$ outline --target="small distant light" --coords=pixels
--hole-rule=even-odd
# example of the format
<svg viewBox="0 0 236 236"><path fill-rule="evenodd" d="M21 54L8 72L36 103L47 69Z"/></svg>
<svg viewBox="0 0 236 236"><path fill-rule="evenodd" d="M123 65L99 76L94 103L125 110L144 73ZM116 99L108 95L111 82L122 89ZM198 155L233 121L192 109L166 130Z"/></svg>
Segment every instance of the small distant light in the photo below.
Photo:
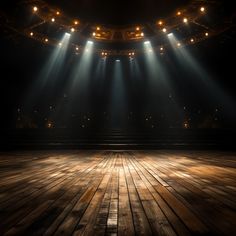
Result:
<svg viewBox="0 0 236 236"><path fill-rule="evenodd" d="M132 56L136 55L134 54L136 53L132 52Z"/></svg>
<svg viewBox="0 0 236 236"><path fill-rule="evenodd" d="M46 37L44 41L47 42L48 42L48 39Z"/></svg>
<svg viewBox="0 0 236 236"><path fill-rule="evenodd" d="M136 27L136 31L139 31L140 29L140 27Z"/></svg>
<svg viewBox="0 0 236 236"><path fill-rule="evenodd" d="M140 35L141 35L142 38L144 35L143 31Z"/></svg>
<svg viewBox="0 0 236 236"><path fill-rule="evenodd" d="M183 20L184 23L187 23L188 21L187 17L186 19L185 17Z"/></svg>
<svg viewBox="0 0 236 236"><path fill-rule="evenodd" d="M97 33L93 32L93 36L96 36L96 34Z"/></svg>
<svg viewBox="0 0 236 236"><path fill-rule="evenodd" d="M181 45L181 43L177 43L177 46L180 47Z"/></svg>
<svg viewBox="0 0 236 236"><path fill-rule="evenodd" d="M74 22L75 25L78 25L78 21L76 19Z"/></svg>
<svg viewBox="0 0 236 236"><path fill-rule="evenodd" d="M98 32L100 29L99 25L96 29Z"/></svg>
<svg viewBox="0 0 236 236"><path fill-rule="evenodd" d="M163 25L163 21L160 20L158 23L160 26Z"/></svg>
<svg viewBox="0 0 236 236"><path fill-rule="evenodd" d="M206 31L205 36L208 37L209 35L208 31L207 33Z"/></svg>
<svg viewBox="0 0 236 236"><path fill-rule="evenodd" d="M163 51L165 49L162 47L160 47L160 51Z"/></svg>
<svg viewBox="0 0 236 236"><path fill-rule="evenodd" d="M200 10L201 12L205 12L205 8L203 7L201 7Z"/></svg>
<svg viewBox="0 0 236 236"><path fill-rule="evenodd" d="M177 16L180 16L181 14L181 12L179 10L177 13Z"/></svg>
<svg viewBox="0 0 236 236"><path fill-rule="evenodd" d="M79 49L79 47L76 47L76 51L80 50Z"/></svg>
<svg viewBox="0 0 236 236"><path fill-rule="evenodd" d="M190 41L193 43L194 41L194 39L192 37Z"/></svg>
<svg viewBox="0 0 236 236"><path fill-rule="evenodd" d="M120 62L120 59L116 59L116 62Z"/></svg>
<svg viewBox="0 0 236 236"><path fill-rule="evenodd" d="M30 36L33 36L35 34L32 32L31 31Z"/></svg>
<svg viewBox="0 0 236 236"><path fill-rule="evenodd" d="M75 32L75 29L73 28L71 28L71 32Z"/></svg>
<svg viewBox="0 0 236 236"><path fill-rule="evenodd" d="M103 56L106 54L103 52L100 54Z"/></svg>
<svg viewBox="0 0 236 236"><path fill-rule="evenodd" d="M58 11L57 10L56 15L60 15L60 12Z"/></svg>
<svg viewBox="0 0 236 236"><path fill-rule="evenodd" d="M168 31L166 30L168 29L164 28L161 30L165 33Z"/></svg>
<svg viewBox="0 0 236 236"><path fill-rule="evenodd" d="M86 42L91 45L94 43L91 41Z"/></svg>
<svg viewBox="0 0 236 236"><path fill-rule="evenodd" d="M61 41L58 45L61 47L62 45Z"/></svg>
<svg viewBox="0 0 236 236"><path fill-rule="evenodd" d="M146 45L150 44L150 41L145 41L144 44Z"/></svg>
<svg viewBox="0 0 236 236"><path fill-rule="evenodd" d="M54 22L55 22L55 18L52 18L51 21Z"/></svg>
<svg viewBox="0 0 236 236"><path fill-rule="evenodd" d="M35 12L39 11L38 10L38 9L35 5L33 8L34 13Z"/></svg>

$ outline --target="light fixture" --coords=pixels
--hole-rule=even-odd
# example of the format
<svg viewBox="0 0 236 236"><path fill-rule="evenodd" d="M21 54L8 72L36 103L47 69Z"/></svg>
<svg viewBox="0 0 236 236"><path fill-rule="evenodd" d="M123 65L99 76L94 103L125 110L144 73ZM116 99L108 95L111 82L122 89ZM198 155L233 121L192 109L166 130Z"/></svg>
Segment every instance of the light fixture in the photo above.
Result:
<svg viewBox="0 0 236 236"><path fill-rule="evenodd" d="M209 35L208 31L207 33L206 31L205 36L208 37Z"/></svg>
<svg viewBox="0 0 236 236"><path fill-rule="evenodd" d="M96 29L98 32L100 29L99 25Z"/></svg>
<svg viewBox="0 0 236 236"><path fill-rule="evenodd" d="M187 23L188 21L187 17L186 19L185 17L183 20L184 23Z"/></svg>
<svg viewBox="0 0 236 236"><path fill-rule="evenodd" d="M163 25L163 21L160 20L158 23L160 26Z"/></svg>
<svg viewBox="0 0 236 236"><path fill-rule="evenodd" d="M179 10L177 13L177 16L180 16L181 14L181 12Z"/></svg>
<svg viewBox="0 0 236 236"><path fill-rule="evenodd" d="M48 42L48 39L46 37L44 41L47 42Z"/></svg>
<svg viewBox="0 0 236 236"><path fill-rule="evenodd" d="M30 32L30 36L33 36L35 34L32 32Z"/></svg>
<svg viewBox="0 0 236 236"><path fill-rule="evenodd" d="M164 28L161 30L165 33L168 31L166 30L168 29Z"/></svg>
<svg viewBox="0 0 236 236"><path fill-rule="evenodd" d="M78 21L76 19L74 22L75 25L78 25Z"/></svg>
<svg viewBox="0 0 236 236"><path fill-rule="evenodd" d="M57 10L56 15L60 15L60 12L58 11Z"/></svg>
<svg viewBox="0 0 236 236"><path fill-rule="evenodd" d="M193 43L194 41L194 39L192 37L190 41Z"/></svg>
<svg viewBox="0 0 236 236"><path fill-rule="evenodd" d="M54 22L55 22L55 18L52 18L51 21Z"/></svg>
<svg viewBox="0 0 236 236"><path fill-rule="evenodd" d="M136 31L139 31L140 29L140 27L136 27Z"/></svg>
<svg viewBox="0 0 236 236"><path fill-rule="evenodd" d="M71 28L71 32L75 32L75 29L73 28Z"/></svg>
<svg viewBox="0 0 236 236"><path fill-rule="evenodd" d="M97 33L93 32L93 36L96 36L96 34Z"/></svg>
<svg viewBox="0 0 236 236"><path fill-rule="evenodd" d="M38 10L38 9L35 5L33 8L34 13L35 12L39 11Z"/></svg>
<svg viewBox="0 0 236 236"><path fill-rule="evenodd" d="M143 31L140 35L141 35L142 38L144 35Z"/></svg>
<svg viewBox="0 0 236 236"><path fill-rule="evenodd" d="M200 10L201 12L205 12L205 8L203 7L201 7Z"/></svg>

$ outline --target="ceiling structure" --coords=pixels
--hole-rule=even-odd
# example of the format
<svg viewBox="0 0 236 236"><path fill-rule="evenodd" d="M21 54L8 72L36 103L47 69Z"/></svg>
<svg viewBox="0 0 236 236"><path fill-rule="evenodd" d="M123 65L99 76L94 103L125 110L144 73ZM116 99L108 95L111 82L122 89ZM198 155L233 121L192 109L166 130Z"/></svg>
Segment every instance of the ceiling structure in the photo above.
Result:
<svg viewBox="0 0 236 236"><path fill-rule="evenodd" d="M38 41L42 43L56 46L60 45L60 40L66 32L72 34L70 47L77 54L83 52L85 43L90 40L97 44L93 51L102 56L125 55L131 57L146 51L140 45L147 41L151 41L154 50L162 53L170 46L167 38L168 34L173 33L177 36L179 41L175 48L198 43L219 34L234 26L235 15L222 13L222 1L216 1L197 0L187 1L176 1L173 3L169 1L139 1L139 3L132 1L122 4L122 1L115 5L110 1L96 1L72 0L69 5L67 0L58 2L51 0L46 1L38 0L23 0L15 4L14 11L8 6L5 10L1 12L1 25L6 32L14 32Z"/></svg>

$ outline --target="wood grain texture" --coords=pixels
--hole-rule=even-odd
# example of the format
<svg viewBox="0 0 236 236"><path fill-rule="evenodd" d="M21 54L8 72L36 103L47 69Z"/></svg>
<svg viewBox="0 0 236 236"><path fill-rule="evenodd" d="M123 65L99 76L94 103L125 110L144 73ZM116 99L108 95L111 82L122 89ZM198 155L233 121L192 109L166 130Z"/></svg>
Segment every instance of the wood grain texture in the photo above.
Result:
<svg viewBox="0 0 236 236"><path fill-rule="evenodd" d="M32 151L0 153L0 235L122 235L165 235L169 236L208 235L236 235L236 153L207 151L176 151L172 150L146 151L70 151Z"/></svg>

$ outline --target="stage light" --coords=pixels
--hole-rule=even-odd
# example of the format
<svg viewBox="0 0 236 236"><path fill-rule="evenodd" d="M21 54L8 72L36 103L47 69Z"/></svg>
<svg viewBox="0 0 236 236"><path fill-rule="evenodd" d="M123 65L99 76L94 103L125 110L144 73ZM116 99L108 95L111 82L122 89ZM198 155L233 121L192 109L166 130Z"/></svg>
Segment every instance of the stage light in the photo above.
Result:
<svg viewBox="0 0 236 236"><path fill-rule="evenodd" d="M181 45L181 43L178 42L177 45L179 48Z"/></svg>
<svg viewBox="0 0 236 236"><path fill-rule="evenodd" d="M96 36L96 34L97 33L93 32L93 36Z"/></svg>
<svg viewBox="0 0 236 236"><path fill-rule="evenodd" d="M208 31L207 33L206 31L205 36L208 37L209 35Z"/></svg>
<svg viewBox="0 0 236 236"><path fill-rule="evenodd" d="M120 62L120 59L116 59L116 62Z"/></svg>
<svg viewBox="0 0 236 236"><path fill-rule="evenodd" d="M35 34L32 32L30 32L30 36L33 36Z"/></svg>
<svg viewBox="0 0 236 236"><path fill-rule="evenodd" d="M171 37L173 36L173 33L170 33L166 36Z"/></svg>
<svg viewBox="0 0 236 236"><path fill-rule="evenodd" d="M52 18L51 21L54 22L55 22L55 18Z"/></svg>
<svg viewBox="0 0 236 236"><path fill-rule="evenodd" d="M160 26L163 25L163 21L159 21L158 23Z"/></svg>
<svg viewBox="0 0 236 236"><path fill-rule="evenodd" d="M91 41L86 42L91 45L94 43Z"/></svg>
<svg viewBox="0 0 236 236"><path fill-rule="evenodd" d="M136 27L136 31L139 31L140 29L140 27Z"/></svg>
<svg viewBox="0 0 236 236"><path fill-rule="evenodd" d="M194 41L194 39L192 37L190 41L193 43Z"/></svg>
<svg viewBox="0 0 236 236"><path fill-rule="evenodd" d="M70 37L72 35L69 33L65 33L65 36Z"/></svg>
<svg viewBox="0 0 236 236"><path fill-rule="evenodd" d="M38 9L35 5L33 8L34 13L35 12L39 11L38 10Z"/></svg>
<svg viewBox="0 0 236 236"><path fill-rule="evenodd" d="M200 10L201 12L205 12L205 8L203 7L201 7Z"/></svg>
<svg viewBox="0 0 236 236"><path fill-rule="evenodd" d="M145 41L144 44L146 45L150 44L150 41Z"/></svg>
<svg viewBox="0 0 236 236"><path fill-rule="evenodd" d="M185 17L183 20L184 23L187 23L188 21L187 17L186 19Z"/></svg>
<svg viewBox="0 0 236 236"><path fill-rule="evenodd" d="M179 10L177 13L177 16L180 16L181 14L181 12Z"/></svg>
<svg viewBox="0 0 236 236"><path fill-rule="evenodd" d="M140 35L141 35L142 38L144 35L143 31Z"/></svg>
<svg viewBox="0 0 236 236"><path fill-rule="evenodd" d="M166 30L168 29L164 28L161 30L165 33L168 31Z"/></svg>
<svg viewBox="0 0 236 236"><path fill-rule="evenodd" d="M80 50L79 49L79 47L76 47L76 51Z"/></svg>
<svg viewBox="0 0 236 236"><path fill-rule="evenodd" d="M60 12L58 11L57 10L56 15L60 15Z"/></svg>
<svg viewBox="0 0 236 236"><path fill-rule="evenodd" d="M58 45L61 47L62 45L61 41Z"/></svg>
<svg viewBox="0 0 236 236"><path fill-rule="evenodd" d="M73 28L71 28L71 32L75 32L75 29Z"/></svg>
<svg viewBox="0 0 236 236"><path fill-rule="evenodd" d="M74 23L76 25L78 25L78 21L75 20Z"/></svg>
<svg viewBox="0 0 236 236"><path fill-rule="evenodd" d="M160 47L160 51L163 51L165 49L162 47Z"/></svg>
<svg viewBox="0 0 236 236"><path fill-rule="evenodd" d="M44 41L47 42L48 42L48 39L46 37Z"/></svg>
<svg viewBox="0 0 236 236"><path fill-rule="evenodd" d="M98 32L100 29L99 25L96 29Z"/></svg>

